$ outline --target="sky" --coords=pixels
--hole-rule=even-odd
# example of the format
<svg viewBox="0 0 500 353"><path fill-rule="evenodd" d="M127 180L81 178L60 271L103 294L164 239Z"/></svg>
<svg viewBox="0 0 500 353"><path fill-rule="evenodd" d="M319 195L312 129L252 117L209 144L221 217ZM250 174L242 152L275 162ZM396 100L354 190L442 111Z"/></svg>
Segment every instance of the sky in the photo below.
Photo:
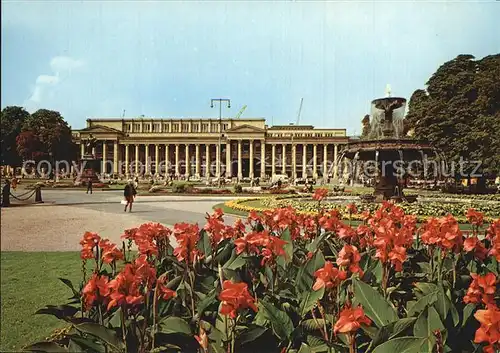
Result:
<svg viewBox="0 0 500 353"><path fill-rule="evenodd" d="M360 134L362 117L369 113L371 100L385 96L386 85L390 83L392 95L409 98L416 89L422 88L439 66L461 54L471 54L478 58L500 52L500 1L383 2L379 1L227 1L29 1L1 1L1 106L21 105L31 112L41 108L58 110L74 129L85 127L86 118L122 117L134 118L141 115L158 118L191 117L218 117L219 108L210 108L211 98L231 98L231 108L223 110L223 117L234 117L243 106L248 105L241 118L262 117L271 125L296 123L301 97L303 101L300 123L319 127L346 128L349 134Z"/></svg>

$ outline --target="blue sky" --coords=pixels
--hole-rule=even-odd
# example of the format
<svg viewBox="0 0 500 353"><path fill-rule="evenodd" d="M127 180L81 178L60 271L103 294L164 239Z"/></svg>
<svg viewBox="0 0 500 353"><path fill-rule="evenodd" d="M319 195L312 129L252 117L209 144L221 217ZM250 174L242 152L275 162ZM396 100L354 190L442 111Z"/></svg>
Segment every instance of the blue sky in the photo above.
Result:
<svg viewBox="0 0 500 353"><path fill-rule="evenodd" d="M370 100L384 95L386 84L390 82L393 95L409 97L415 89L422 88L429 77L443 63L461 54L471 54L479 58L500 52L498 21L500 17L500 2L414 2L236 1L232 2L152 1L32 1L2 1L1 106L23 105L31 112L41 107L60 111L73 128L83 128L87 117L120 117L125 108L127 117L147 116L160 117L217 117L219 109L210 109L210 98L231 98L232 108L224 112L224 116L235 116L243 105L248 106L242 117L265 117L270 125L295 122L301 97L305 98L300 123L324 127L347 128L349 134L360 133L362 116L370 111Z"/></svg>

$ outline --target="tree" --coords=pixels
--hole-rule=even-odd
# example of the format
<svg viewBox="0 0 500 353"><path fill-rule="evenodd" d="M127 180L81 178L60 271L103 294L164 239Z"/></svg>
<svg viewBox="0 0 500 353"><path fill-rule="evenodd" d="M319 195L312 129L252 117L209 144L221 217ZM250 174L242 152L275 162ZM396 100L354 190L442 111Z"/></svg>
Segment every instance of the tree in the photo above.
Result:
<svg viewBox="0 0 500 353"><path fill-rule="evenodd" d="M20 157L25 161L29 160L33 160L37 161L39 159L44 156L43 147L38 138L33 131L23 131L18 135L16 139L17 147L17 152Z"/></svg>
<svg viewBox="0 0 500 353"><path fill-rule="evenodd" d="M29 117L30 115L24 108L17 106L8 106L3 109L0 116L1 138L1 164L4 165L19 166L22 161L17 152L16 139L20 133L23 125Z"/></svg>
<svg viewBox="0 0 500 353"><path fill-rule="evenodd" d="M428 140L433 145L441 150L449 161L457 162L462 158L469 161L482 161L482 171L488 173L498 173L500 169L500 116L500 54L495 54L476 61L472 55L460 55L442 65L431 77L426 84L426 89L418 89L412 95L409 104L409 111L406 118L409 128L414 129L416 137ZM467 171L474 169L471 164Z"/></svg>
<svg viewBox="0 0 500 353"><path fill-rule="evenodd" d="M34 136L26 140L31 142L25 146L30 146L37 145L39 149L39 156L43 156L47 159L50 155L53 160L72 160L74 157L75 147L72 138L71 128L68 125L59 112L44 109L40 109L31 115L23 127L23 131L30 131ZM28 155L35 151L23 151ZM38 143L34 143L31 139L35 137Z"/></svg>

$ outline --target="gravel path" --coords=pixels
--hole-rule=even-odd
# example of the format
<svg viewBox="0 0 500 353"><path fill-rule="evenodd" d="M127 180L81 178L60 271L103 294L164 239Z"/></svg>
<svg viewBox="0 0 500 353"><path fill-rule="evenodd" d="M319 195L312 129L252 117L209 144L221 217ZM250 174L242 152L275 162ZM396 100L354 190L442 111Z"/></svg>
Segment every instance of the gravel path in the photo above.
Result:
<svg viewBox="0 0 500 353"><path fill-rule="evenodd" d="M85 231L93 231L115 243L121 244L120 237L125 229L131 228L147 222L158 222L170 227L175 223L184 222L204 224L206 212L212 213L212 206L230 198L217 197L208 199L204 197L183 196L149 196L139 197L134 204L132 213L125 213L120 202L122 198L121 192L96 192L92 195L87 195L83 192L52 190L43 194L44 204L5 208L1 208L1 251L74 251L80 249L79 241ZM237 217L225 216L226 222L233 223Z"/></svg>

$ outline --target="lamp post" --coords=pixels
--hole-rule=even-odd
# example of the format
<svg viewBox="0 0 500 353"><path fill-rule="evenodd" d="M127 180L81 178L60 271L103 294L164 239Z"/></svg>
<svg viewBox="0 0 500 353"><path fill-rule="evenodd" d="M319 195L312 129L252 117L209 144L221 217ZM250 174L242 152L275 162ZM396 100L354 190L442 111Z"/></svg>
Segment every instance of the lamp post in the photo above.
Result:
<svg viewBox="0 0 500 353"><path fill-rule="evenodd" d="M223 102L227 103L227 108L231 107L230 103L230 99L225 99L220 98L216 99L211 99L211 108L214 108L214 102L218 102L219 104L219 132L218 143L217 160L216 171L218 179L218 184L220 188L221 185L221 172L220 168L221 162L221 150L222 128L222 106Z"/></svg>

